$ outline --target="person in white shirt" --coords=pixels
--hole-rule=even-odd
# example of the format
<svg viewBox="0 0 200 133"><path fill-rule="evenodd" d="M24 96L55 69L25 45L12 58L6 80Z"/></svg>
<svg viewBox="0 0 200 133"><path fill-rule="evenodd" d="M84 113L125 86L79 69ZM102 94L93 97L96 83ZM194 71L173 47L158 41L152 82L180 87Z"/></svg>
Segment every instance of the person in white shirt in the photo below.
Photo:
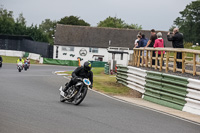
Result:
<svg viewBox="0 0 200 133"><path fill-rule="evenodd" d="M135 40L134 47L135 49L138 45L138 43L141 38L141 34L140 33L137 35L137 39Z"/></svg>

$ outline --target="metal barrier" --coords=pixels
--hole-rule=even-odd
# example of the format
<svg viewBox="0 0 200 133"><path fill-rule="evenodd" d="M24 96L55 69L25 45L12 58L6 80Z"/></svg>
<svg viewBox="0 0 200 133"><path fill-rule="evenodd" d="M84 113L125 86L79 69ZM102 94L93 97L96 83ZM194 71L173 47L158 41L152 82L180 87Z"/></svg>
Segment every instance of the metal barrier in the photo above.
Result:
<svg viewBox="0 0 200 133"><path fill-rule="evenodd" d="M109 66L110 65L106 64L104 66L104 73L108 75L110 74Z"/></svg>
<svg viewBox="0 0 200 133"><path fill-rule="evenodd" d="M178 71L184 73L189 73L195 75L200 75L200 72L197 72L196 70L196 66L200 64L199 58L200 52L199 50L186 49L182 48L134 48L134 52L132 60L131 64L131 66L139 67L140 66L155 68L157 70L158 68L161 72L164 68L167 73L170 70L174 72ZM185 66L187 65L185 64L191 64L193 70L187 70ZM181 69L176 67L176 62L180 62L182 63L182 67ZM177 53L180 53L178 52L182 53L182 59L177 59ZM173 67L171 67L169 66L169 62L173 62ZM153 52L157 53L155 57L153 57ZM155 65L152 64L153 60L155 60ZM163 62L165 62L166 66L163 66ZM161 51L161 53L159 56L158 51ZM165 54L163 54L163 51L165 51ZM159 65L158 63L159 60ZM145 50L146 52L144 52ZM146 53L146 55L144 54Z"/></svg>
<svg viewBox="0 0 200 133"><path fill-rule="evenodd" d="M171 75L158 72L148 71L140 69L135 67L127 66L118 66L116 80L117 78L117 82L123 84L128 87L132 89L136 90L142 93L143 95L143 99L159 104L165 106L184 111L200 115L200 88L198 87L200 84L200 80L197 80L185 78L178 76Z"/></svg>

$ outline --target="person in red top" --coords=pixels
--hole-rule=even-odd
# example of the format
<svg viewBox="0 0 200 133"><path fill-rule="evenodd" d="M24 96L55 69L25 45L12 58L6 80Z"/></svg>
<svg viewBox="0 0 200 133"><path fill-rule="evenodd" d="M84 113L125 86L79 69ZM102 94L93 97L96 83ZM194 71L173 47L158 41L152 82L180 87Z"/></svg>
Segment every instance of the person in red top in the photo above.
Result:
<svg viewBox="0 0 200 133"><path fill-rule="evenodd" d="M164 48L164 40L162 38L162 34L163 33L159 32L157 34L158 39L156 39L154 44L154 48L159 48L157 47ZM161 51L158 51L158 55L160 58L161 54ZM163 54L165 54L165 51L163 51ZM159 62L158 60L158 64L159 66ZM155 53L156 55L156 52ZM164 65L164 62L163 63Z"/></svg>

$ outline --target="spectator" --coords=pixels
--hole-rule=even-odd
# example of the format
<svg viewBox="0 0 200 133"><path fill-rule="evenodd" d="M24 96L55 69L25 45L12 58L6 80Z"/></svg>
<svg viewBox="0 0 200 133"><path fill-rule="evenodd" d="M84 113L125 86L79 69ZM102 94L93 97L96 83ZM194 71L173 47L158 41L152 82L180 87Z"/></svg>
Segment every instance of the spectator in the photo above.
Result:
<svg viewBox="0 0 200 133"><path fill-rule="evenodd" d="M141 35L139 33L137 36L137 40L136 38L134 45L135 44L134 48L136 48L138 45L140 38L141 40Z"/></svg>
<svg viewBox="0 0 200 133"><path fill-rule="evenodd" d="M146 47L148 40L149 39L146 39L144 34L142 34L142 38L139 40L137 48L144 47ZM146 56L146 50L144 50L144 57L147 57ZM146 62L145 58L143 58L144 62L145 64ZM142 53L141 54L142 56Z"/></svg>
<svg viewBox="0 0 200 133"><path fill-rule="evenodd" d="M164 48L164 40L162 38L162 34L163 33L159 32L157 34L157 38L159 39L156 39L154 44L154 48L161 47L159 48ZM161 51L158 51L158 57L162 56L161 55ZM158 65L161 65L159 63L159 59L158 61ZM166 51L163 51L163 55L165 52ZM163 64L164 66L164 61ZM155 53L156 55L156 52Z"/></svg>
<svg viewBox="0 0 200 133"><path fill-rule="evenodd" d="M183 36L180 32L179 34L179 29L178 28L174 28L173 31L172 35L169 34L171 34L170 31L167 35L167 37L168 41L172 41L173 48L184 48L183 43ZM182 53L181 52L177 52L177 59L182 59ZM182 68L182 62L175 62L177 63L177 67L180 68Z"/></svg>
<svg viewBox="0 0 200 133"><path fill-rule="evenodd" d="M147 44L146 47L153 47L156 39L157 39L156 31L153 29L151 31L151 35L150 39ZM155 61L156 60L152 59L152 65L155 65ZM153 55L151 56L155 57L155 51L153 51Z"/></svg>
<svg viewBox="0 0 200 133"><path fill-rule="evenodd" d="M81 67L80 58L80 57L77 58L78 62L78 66Z"/></svg>

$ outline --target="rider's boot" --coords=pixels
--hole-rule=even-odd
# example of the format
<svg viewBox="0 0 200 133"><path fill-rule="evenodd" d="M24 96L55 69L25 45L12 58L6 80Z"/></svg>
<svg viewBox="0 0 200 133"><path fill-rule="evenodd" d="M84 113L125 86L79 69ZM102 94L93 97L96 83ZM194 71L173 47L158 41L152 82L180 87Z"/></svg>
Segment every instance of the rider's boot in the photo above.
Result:
<svg viewBox="0 0 200 133"><path fill-rule="evenodd" d="M64 89L63 87L63 91L65 95L66 97L67 95L67 91L69 87L69 85L70 84L66 83Z"/></svg>

